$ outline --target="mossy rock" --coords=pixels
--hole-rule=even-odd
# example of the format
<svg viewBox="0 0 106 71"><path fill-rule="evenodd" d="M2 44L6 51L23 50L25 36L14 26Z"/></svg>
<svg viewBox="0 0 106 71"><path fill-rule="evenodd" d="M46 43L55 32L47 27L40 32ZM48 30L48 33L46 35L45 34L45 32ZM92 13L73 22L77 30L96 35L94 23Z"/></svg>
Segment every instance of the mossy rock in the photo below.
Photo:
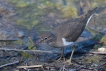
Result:
<svg viewBox="0 0 106 71"><path fill-rule="evenodd" d="M18 18L17 23L18 25L22 25L23 23L27 23L27 20L19 19Z"/></svg>
<svg viewBox="0 0 106 71"><path fill-rule="evenodd" d="M93 2L92 7L102 6L106 6L106 0L94 0L94 4Z"/></svg>
<svg viewBox="0 0 106 71"><path fill-rule="evenodd" d="M10 0L10 2L14 3L16 7L20 8L24 8L30 5L32 3L26 0Z"/></svg>
<svg viewBox="0 0 106 71"><path fill-rule="evenodd" d="M93 8L98 6L98 3L96 2L95 1L92 5Z"/></svg>
<svg viewBox="0 0 106 71"><path fill-rule="evenodd" d="M22 45L28 43L21 39L18 40L13 43L16 44Z"/></svg>
<svg viewBox="0 0 106 71"><path fill-rule="evenodd" d="M104 45L106 45L106 35L104 35L101 39L100 41L103 42Z"/></svg>
<svg viewBox="0 0 106 71"><path fill-rule="evenodd" d="M16 6L16 7L23 8L27 7L30 3L28 2L21 1L23 2L19 2Z"/></svg>
<svg viewBox="0 0 106 71"><path fill-rule="evenodd" d="M20 55L25 58L31 58L32 56L32 54L25 52L20 52Z"/></svg>
<svg viewBox="0 0 106 71"><path fill-rule="evenodd" d="M45 4L50 4L50 2L48 1L46 1Z"/></svg>
<svg viewBox="0 0 106 71"><path fill-rule="evenodd" d="M99 61L101 57L96 55L92 56L90 56L85 59L86 63L91 63L92 62L97 64L100 63Z"/></svg>
<svg viewBox="0 0 106 71"><path fill-rule="evenodd" d="M20 1L18 0L8 0L13 3L18 3Z"/></svg>
<svg viewBox="0 0 106 71"><path fill-rule="evenodd" d="M36 46L35 47L33 43L30 42L28 43L27 44L29 50L36 50ZM33 46L34 46L34 47ZM32 47L33 47L33 48Z"/></svg>
<svg viewBox="0 0 106 71"><path fill-rule="evenodd" d="M26 20L20 19L18 20L17 21L17 25L25 27L29 30L33 29L31 28L35 26L39 23L39 20L35 20L31 22L30 20Z"/></svg>
<svg viewBox="0 0 106 71"><path fill-rule="evenodd" d="M93 41L94 40L100 41L104 35L103 34L98 33L93 37Z"/></svg>
<svg viewBox="0 0 106 71"><path fill-rule="evenodd" d="M102 47L102 45L98 45L98 44L94 46L94 50L95 48L96 50L101 47Z"/></svg>
<svg viewBox="0 0 106 71"><path fill-rule="evenodd" d="M32 26L34 26L38 24L39 22L40 21L36 20L32 22Z"/></svg>
<svg viewBox="0 0 106 71"><path fill-rule="evenodd" d="M99 33L97 34L93 37L93 40L97 40L98 41L103 42L103 45L106 45L106 35L104 35Z"/></svg>
<svg viewBox="0 0 106 71"><path fill-rule="evenodd" d="M78 16L77 11L78 10L74 7L70 5L64 6L60 5L56 7L58 8L60 12L62 12L64 18L70 18L68 17L76 18Z"/></svg>

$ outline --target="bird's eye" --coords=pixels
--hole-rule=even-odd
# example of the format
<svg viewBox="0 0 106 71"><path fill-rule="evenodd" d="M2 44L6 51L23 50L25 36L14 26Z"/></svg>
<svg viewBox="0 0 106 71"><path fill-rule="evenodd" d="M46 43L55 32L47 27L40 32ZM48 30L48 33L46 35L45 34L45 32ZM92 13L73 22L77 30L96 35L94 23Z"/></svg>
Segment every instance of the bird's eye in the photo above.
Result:
<svg viewBox="0 0 106 71"><path fill-rule="evenodd" d="M44 38L47 39L47 37Z"/></svg>

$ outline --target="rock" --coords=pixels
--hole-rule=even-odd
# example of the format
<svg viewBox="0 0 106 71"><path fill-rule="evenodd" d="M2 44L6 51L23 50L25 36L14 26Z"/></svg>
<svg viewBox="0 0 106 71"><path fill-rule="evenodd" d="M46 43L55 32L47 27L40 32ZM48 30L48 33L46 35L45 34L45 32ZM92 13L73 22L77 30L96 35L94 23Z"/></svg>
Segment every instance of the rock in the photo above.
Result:
<svg viewBox="0 0 106 71"><path fill-rule="evenodd" d="M18 33L18 37L21 38L23 38L25 35L23 31L19 31Z"/></svg>
<svg viewBox="0 0 106 71"><path fill-rule="evenodd" d="M97 51L102 52L106 52L106 48L102 47L97 49L99 50Z"/></svg>

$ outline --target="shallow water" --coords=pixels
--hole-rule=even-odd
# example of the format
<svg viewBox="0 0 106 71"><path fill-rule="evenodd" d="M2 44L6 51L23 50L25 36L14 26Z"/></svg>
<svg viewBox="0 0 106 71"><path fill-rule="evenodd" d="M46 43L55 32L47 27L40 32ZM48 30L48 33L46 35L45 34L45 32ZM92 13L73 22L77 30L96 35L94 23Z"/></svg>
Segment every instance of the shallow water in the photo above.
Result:
<svg viewBox="0 0 106 71"><path fill-rule="evenodd" d="M60 52L61 52L60 48L54 48L47 45L43 43L39 45L39 46L32 49L31 47L34 45L38 39L38 38L42 33L50 31L55 27L60 24L65 22L68 20L74 19L80 15L80 4L79 0L39 0L0 0L0 47L14 48L21 49L28 47L29 51L30 49L34 50L36 49L49 51ZM104 41L105 37L102 39L103 36L101 35L98 36L98 32L97 31L101 31L104 33L106 33L106 11L106 2L105 0L101 1L97 0L91 1L87 3L86 0L83 0L83 2L84 6L82 7L84 13L90 9L95 7L98 6L99 6L99 11L98 9L97 14L95 14L89 23L88 26L92 27L94 30L85 28L85 29L78 40L77 41L80 47L81 46L82 48L83 44L85 47L86 45L94 43L95 42L91 41L88 40L96 35L97 35L95 39L97 39L97 41L101 39ZM20 53L20 55L16 55L19 53L15 52L6 52L10 54L9 55L5 56L3 56L3 52L0 52L1 54L0 60L1 60L0 65L13 61L14 60L20 60L29 57L29 58L28 58L31 64L37 64L37 61L42 61L39 63L44 64L41 62L48 62L49 64L49 60L51 62L57 58L59 57L59 55L49 54L40 54L38 53L37 55L33 56L29 54L28 55L24 53ZM84 57L86 59L83 59L82 62L87 61L88 63L92 61L93 61L98 65L102 63L95 62L94 58L98 58L99 60L99 56L91 56L88 54L85 55L87 56L78 57L78 60L82 60L81 59L79 59ZM90 47L84 48L85 49L81 52L86 51L97 50L98 47L102 47L100 46L94 46L94 48ZM70 55L71 48L65 48L65 54L69 53ZM20 34L24 36L24 37L21 38L20 39L18 33L21 32L25 34ZM81 56L77 54L76 54L74 57ZM9 62L9 59L7 56L12 56L11 57ZM24 63L20 64L21 65L25 65L25 63L23 60ZM14 53L16 57L12 57L13 55ZM58 62L58 64L62 64L62 62ZM2 59L4 57L8 58L5 59ZM90 7L89 7L88 3L90 3ZM2 40L5 40L5 42L2 42ZM76 52L77 52L81 50L76 50ZM18 40L16 41L14 43L14 40ZM30 37L31 39L27 38ZM33 58L30 58L31 56ZM89 58L90 56L91 60ZM96 30L96 32L94 31ZM37 58L38 56L38 60ZM85 42L82 42L83 41ZM4 60L4 63L3 62ZM86 66L86 63L85 64Z"/></svg>

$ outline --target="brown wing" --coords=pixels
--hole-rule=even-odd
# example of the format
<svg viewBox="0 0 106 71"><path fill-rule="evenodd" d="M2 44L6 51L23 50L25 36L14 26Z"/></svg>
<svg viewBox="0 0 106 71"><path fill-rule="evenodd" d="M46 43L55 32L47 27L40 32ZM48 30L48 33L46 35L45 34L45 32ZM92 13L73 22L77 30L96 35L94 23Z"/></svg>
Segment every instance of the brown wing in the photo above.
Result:
<svg viewBox="0 0 106 71"><path fill-rule="evenodd" d="M83 31L86 25L86 23L89 17L94 13L96 13L94 12L98 9L97 8L93 8L95 9L89 11L78 18L77 18L73 21L69 21L62 23L64 24L59 25L56 27L55 28L52 32L52 33L56 35L57 39L62 40L61 38L66 38L67 41L76 41Z"/></svg>
<svg viewBox="0 0 106 71"><path fill-rule="evenodd" d="M70 21L66 22L63 24L59 25L56 27L55 28L52 32L56 35L59 40L62 40L58 38L66 38L67 41L74 41L72 42L76 41L83 31L85 27L85 23L82 23L80 19L75 19L74 21Z"/></svg>
<svg viewBox="0 0 106 71"><path fill-rule="evenodd" d="M73 24L69 25L69 29L68 27L65 34L64 35L64 39L65 37L67 41L74 41L72 42L76 41L83 31L85 27L86 24L80 21L80 20L76 22L69 22ZM69 30L70 30L70 31L69 32Z"/></svg>

